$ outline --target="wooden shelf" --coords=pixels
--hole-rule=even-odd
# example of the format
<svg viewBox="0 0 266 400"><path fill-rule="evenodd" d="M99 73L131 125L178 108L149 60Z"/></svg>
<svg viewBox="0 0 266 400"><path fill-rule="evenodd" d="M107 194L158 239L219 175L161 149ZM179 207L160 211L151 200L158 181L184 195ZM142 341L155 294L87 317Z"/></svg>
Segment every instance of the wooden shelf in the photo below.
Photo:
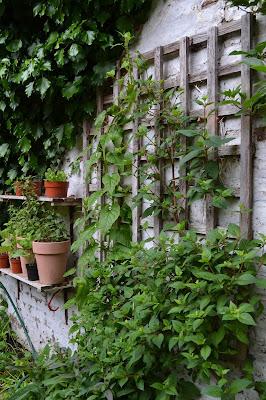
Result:
<svg viewBox="0 0 266 400"><path fill-rule="evenodd" d="M30 281L20 273L21 274L16 274L12 273L11 268L0 268L0 273L10 276L24 283L28 284L28 285L37 289L37 291L41 292L69 288L73 287L73 284L70 282L64 282L61 284L52 285L42 284L38 281Z"/></svg>
<svg viewBox="0 0 266 400"><path fill-rule="evenodd" d="M40 196L39 198L38 196L39 201L48 202L53 206L75 206L82 205L82 198L77 197L73 196L74 197L58 198L51 198L44 196ZM0 201L5 202L3 201L16 200L21 200L19 201L25 200L25 196L7 195L0 195Z"/></svg>

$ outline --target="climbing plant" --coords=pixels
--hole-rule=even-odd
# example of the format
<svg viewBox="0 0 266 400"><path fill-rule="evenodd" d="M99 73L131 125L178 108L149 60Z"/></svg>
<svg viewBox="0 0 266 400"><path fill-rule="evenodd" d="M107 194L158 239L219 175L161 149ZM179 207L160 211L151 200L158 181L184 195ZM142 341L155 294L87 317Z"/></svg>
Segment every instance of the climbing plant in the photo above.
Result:
<svg viewBox="0 0 266 400"><path fill-rule="evenodd" d="M0 5L0 121L1 126L0 153L1 162L0 169L0 190L2 190L6 180L12 181L20 173L43 174L48 165L56 165L66 150L73 147L83 119L92 113L94 107L93 87L104 82L106 73L114 64L122 50L115 46L118 40L118 31L132 31L145 21L151 0L99 0L85 1L79 0L74 2L59 0L40 1L26 0L1 0Z"/></svg>

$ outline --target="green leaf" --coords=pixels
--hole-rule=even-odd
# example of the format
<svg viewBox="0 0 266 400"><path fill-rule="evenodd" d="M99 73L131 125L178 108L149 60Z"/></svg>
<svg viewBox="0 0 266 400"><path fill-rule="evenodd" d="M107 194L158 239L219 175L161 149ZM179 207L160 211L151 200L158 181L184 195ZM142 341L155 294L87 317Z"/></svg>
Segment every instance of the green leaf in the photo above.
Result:
<svg viewBox="0 0 266 400"><path fill-rule="evenodd" d="M188 161L192 159L193 158L197 157L201 151L201 149L197 149L195 150L194 150L190 152L185 156L181 158L180 163L180 167Z"/></svg>
<svg viewBox="0 0 266 400"><path fill-rule="evenodd" d="M228 233L231 235L236 237L240 235L240 227L238 225L231 223L229 223L228 228Z"/></svg>
<svg viewBox="0 0 266 400"><path fill-rule="evenodd" d="M258 278L256 281L256 286L261 288L266 289L266 279L264 278Z"/></svg>
<svg viewBox="0 0 266 400"><path fill-rule="evenodd" d="M242 286L256 283L257 281L257 279L252 275L248 273L245 273L241 275L236 281L237 284Z"/></svg>
<svg viewBox="0 0 266 400"><path fill-rule="evenodd" d="M88 211L90 211L97 200L99 198L104 194L106 190L105 189L101 189L100 191L95 192L91 195L85 199L84 203Z"/></svg>
<svg viewBox="0 0 266 400"><path fill-rule="evenodd" d="M208 175L214 179L217 179L218 177L219 170L217 162L213 161L215 160L209 160L204 166L204 168Z"/></svg>
<svg viewBox="0 0 266 400"><path fill-rule="evenodd" d="M76 272L76 268L72 268L64 274L64 278L65 277L72 275Z"/></svg>
<svg viewBox="0 0 266 400"><path fill-rule="evenodd" d="M27 399L29 398L29 394L34 393L38 386L37 383L31 383L26 386L18 390L15 390L13 394L9 397L9 400L20 400Z"/></svg>
<svg viewBox="0 0 266 400"><path fill-rule="evenodd" d="M253 382L247 379L237 379L232 382L229 388L229 393L235 394L240 392L250 386L253 385Z"/></svg>
<svg viewBox="0 0 266 400"><path fill-rule="evenodd" d="M152 342L159 348L161 348L162 343L164 339L164 336L161 332L160 334L152 338Z"/></svg>
<svg viewBox="0 0 266 400"><path fill-rule="evenodd" d="M111 195L112 195L114 191L120 180L120 175L117 173L112 173L112 175L109 175L108 173L103 176L102 181L105 187Z"/></svg>
<svg viewBox="0 0 266 400"><path fill-rule="evenodd" d="M67 83L63 89L62 87L62 95L68 99L69 99L74 96L74 95L80 91L80 89L78 85L75 85L71 83Z"/></svg>
<svg viewBox="0 0 266 400"><path fill-rule="evenodd" d="M247 336L244 332L238 331L237 330L236 335L239 341L247 345L249 345L249 341Z"/></svg>
<svg viewBox="0 0 266 400"><path fill-rule="evenodd" d="M253 318L250 314L246 313L242 313L238 315L237 314L237 319L242 323L247 325L251 325L256 326L256 324Z"/></svg>
<svg viewBox="0 0 266 400"><path fill-rule="evenodd" d="M63 305L62 310L64 310L70 308L76 303L76 299L75 297L70 299Z"/></svg>
<svg viewBox="0 0 266 400"><path fill-rule="evenodd" d="M245 58L242 62L248 65L253 69L260 71L264 73L266 73L266 66L262 60L254 57L247 57L249 58Z"/></svg>
<svg viewBox="0 0 266 400"><path fill-rule="evenodd" d="M120 214L120 208L119 204L115 203L111 205L106 204L103 207L100 213L99 220L99 227L101 231L102 236L106 235L114 223L118 218Z"/></svg>
<svg viewBox="0 0 266 400"><path fill-rule="evenodd" d="M4 101L0 101L0 109L3 113L4 112L6 107L6 103Z"/></svg>
<svg viewBox="0 0 266 400"><path fill-rule="evenodd" d="M8 151L9 147L9 144L7 143L5 143L1 145L0 148L0 157L4 157Z"/></svg>
<svg viewBox="0 0 266 400"><path fill-rule="evenodd" d="M20 149L23 153L28 153L31 148L31 141L26 137L23 138L19 141L18 145Z"/></svg>
<svg viewBox="0 0 266 400"><path fill-rule="evenodd" d="M206 361L208 357L209 357L211 353L211 347L207 345L205 346L201 349L201 355Z"/></svg>
<svg viewBox="0 0 266 400"><path fill-rule="evenodd" d="M22 41L20 40L11 40L13 41L9 41L6 46L6 49L11 52L15 52L19 50L22 46Z"/></svg>
<svg viewBox="0 0 266 400"><path fill-rule="evenodd" d="M82 33L81 38L81 40L87 44L87 45L91 45L93 42L96 36L96 32L94 31L89 30L87 31Z"/></svg>
<svg viewBox="0 0 266 400"><path fill-rule="evenodd" d="M42 97L44 96L46 92L49 88L51 84L51 82L46 78L44 77L40 79L37 83L36 88L40 93Z"/></svg>
<svg viewBox="0 0 266 400"><path fill-rule="evenodd" d="M133 288L129 287L125 287L124 290L124 294L125 298L129 298L132 297L133 293L134 293Z"/></svg>
<svg viewBox="0 0 266 400"><path fill-rule="evenodd" d="M30 83L26 85L25 90L26 95L29 97L30 97L33 91L34 83L35 82L30 82Z"/></svg>
<svg viewBox="0 0 266 400"><path fill-rule="evenodd" d="M217 398L221 398L222 394L223 396L224 391L220 388L216 386L211 386L207 387L207 388L203 390L203 394Z"/></svg>
<svg viewBox="0 0 266 400"><path fill-rule="evenodd" d="M70 299L63 305L62 310L63 310L67 309L73 306L74 306L75 302L76 304L76 299L75 297Z"/></svg>
<svg viewBox="0 0 266 400"><path fill-rule="evenodd" d="M97 135L105 119L106 114L106 110L103 111L99 114L95 120L94 125L95 131L95 135Z"/></svg>

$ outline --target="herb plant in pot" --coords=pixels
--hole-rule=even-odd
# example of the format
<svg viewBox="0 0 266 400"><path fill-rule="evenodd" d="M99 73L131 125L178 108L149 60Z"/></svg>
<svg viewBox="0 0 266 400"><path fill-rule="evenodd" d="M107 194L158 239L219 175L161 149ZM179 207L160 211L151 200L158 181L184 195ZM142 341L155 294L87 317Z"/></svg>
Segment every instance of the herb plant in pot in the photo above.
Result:
<svg viewBox="0 0 266 400"><path fill-rule="evenodd" d="M51 210L47 210L47 212L39 222L39 226L34 235L35 239L32 243L32 248L36 258L37 265L40 281L40 283L53 285L62 283L64 280L63 276L66 271L67 258L70 248L70 240L66 238L67 234L65 225L57 213Z"/></svg>
<svg viewBox="0 0 266 400"><path fill-rule="evenodd" d="M26 177L23 176L19 178L14 183L16 196L24 196L25 194L25 188L26 190L30 187L34 192L37 196L41 196L42 186L42 181L36 181L35 182L34 177L30 176Z"/></svg>
<svg viewBox="0 0 266 400"><path fill-rule="evenodd" d="M53 172L50 167L46 172L45 175L45 179L44 183L46 191L46 195L47 197L56 198L62 198L67 197L67 193L69 185L69 182L67 181L68 177L64 170L55 172Z"/></svg>
<svg viewBox="0 0 266 400"><path fill-rule="evenodd" d="M37 228L38 221L42 216L45 211L44 205L38 201L38 198L35 192L33 187L30 185L30 181L27 179L22 188L23 194L25 196L25 200L20 208L15 208L13 205L9 206L8 212L10 217L9 222L5 225L12 231L16 238L17 244L17 248L20 250L24 250L20 242L25 239L29 237L33 237L34 233ZM19 252L23 276L27 277L27 270L26 265L28 262L27 258L23 254L23 252Z"/></svg>
<svg viewBox="0 0 266 400"><path fill-rule="evenodd" d="M18 252L16 239L14 235L10 233L9 237L6 237L4 242L1 245L0 252L3 253L7 253L9 254L9 258L11 269L11 271L15 274L23 273L22 272L21 264L20 259L20 255L16 252Z"/></svg>
<svg viewBox="0 0 266 400"><path fill-rule="evenodd" d="M19 240L20 248L17 253L18 254L26 260L26 264L25 265L27 272L27 276L29 281L34 281L39 280L39 278L37 266L34 253L33 254L32 245L32 237L28 237L28 238L21 239Z"/></svg>

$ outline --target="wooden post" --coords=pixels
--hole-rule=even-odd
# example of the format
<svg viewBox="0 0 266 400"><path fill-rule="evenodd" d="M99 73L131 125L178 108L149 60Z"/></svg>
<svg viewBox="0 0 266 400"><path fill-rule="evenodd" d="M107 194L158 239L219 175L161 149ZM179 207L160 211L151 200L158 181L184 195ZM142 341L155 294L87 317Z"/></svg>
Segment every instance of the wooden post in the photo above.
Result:
<svg viewBox="0 0 266 400"><path fill-rule="evenodd" d="M103 110L103 95L102 88L97 86L96 95L97 117ZM102 187L102 164L101 160L98 160L97 163L97 174L96 172L97 181L96 185L97 187L97 191L99 191ZM97 232L97 241L99 242L100 248L102 244L101 233L99 229ZM98 146L101 134L103 133L103 129L100 129L100 130L97 135L96 142L96 146ZM104 257L104 253L100 250L99 253L99 257L100 261L103 261ZM101 208L103 204L103 199L101 196L97 201Z"/></svg>
<svg viewBox="0 0 266 400"><path fill-rule="evenodd" d="M184 112L185 116L189 114L189 53L189 37L182 37L179 43L180 72L180 88L184 89L184 91L181 95L181 108ZM180 214L180 220L188 219L189 213L187 202L188 203L186 196L187 194L187 181L180 180L180 191L183 196L182 203L183 209ZM181 150L184 151L186 150L187 142L186 136L181 135L180 139L180 143L182 144ZM187 173L187 169L185 168L179 172L179 178L185 177ZM182 159L180 156L180 160ZM187 228L187 222L186 225Z"/></svg>
<svg viewBox="0 0 266 400"><path fill-rule="evenodd" d="M207 84L208 102L214 102L206 109L207 113L217 104L218 98L218 27L213 27L208 30L207 36L207 56L208 61L207 80ZM217 215L216 208L212 204L212 199L211 195L207 194L206 199L206 230L212 230L216 228L217 222ZM217 110L208 117L207 126L208 131L213 135L217 135L218 133ZM208 158L213 160L217 158L217 153L214 153Z"/></svg>
<svg viewBox="0 0 266 400"><path fill-rule="evenodd" d="M248 115L241 114L241 135L240 158L240 204L243 204L246 210L252 208L253 190L253 179L252 156L252 140L251 117ZM241 17L241 51L249 51L252 46L252 15L248 13ZM241 90L247 94L247 99L249 99L251 95L251 74L250 67L242 62L241 67ZM251 213L244 213L242 220L242 233L246 232L246 236L248 239L252 239L252 226Z"/></svg>
<svg viewBox="0 0 266 400"><path fill-rule="evenodd" d="M90 154L87 150L87 152L83 154L83 159L82 165L83 163L83 169L82 173L83 177L83 198L84 198L88 197L89 193L89 186L90 185L86 184L86 163L90 156ZM87 148L89 144L89 123L87 120L83 120L83 149Z"/></svg>
<svg viewBox="0 0 266 400"><path fill-rule="evenodd" d="M133 138L132 142L133 148L132 173L132 197L137 196L139 189L140 185L139 180L139 174L140 160L138 155L135 154L139 151L139 140L136 136L138 131L139 122L139 118L135 118L133 122ZM140 242L141 240L140 222L141 214L141 204L132 210L132 242ZM136 81L139 77L139 72L137 67L133 67L133 76Z"/></svg>
<svg viewBox="0 0 266 400"><path fill-rule="evenodd" d="M155 80L159 81L163 79L163 47L160 46L155 49L154 58ZM162 218L162 216L160 212L158 215L154 217L154 236L156 240L160 234L163 227ZM154 191L156 195L160 199L162 198L163 190L161 181L157 180L154 185ZM163 161L161 159L158 163L158 173L160 174L164 174L164 171L162 169L163 165ZM159 113L162 107L162 103L161 103L157 111ZM158 86L158 90L162 87ZM160 132L160 135L162 135L162 132Z"/></svg>

